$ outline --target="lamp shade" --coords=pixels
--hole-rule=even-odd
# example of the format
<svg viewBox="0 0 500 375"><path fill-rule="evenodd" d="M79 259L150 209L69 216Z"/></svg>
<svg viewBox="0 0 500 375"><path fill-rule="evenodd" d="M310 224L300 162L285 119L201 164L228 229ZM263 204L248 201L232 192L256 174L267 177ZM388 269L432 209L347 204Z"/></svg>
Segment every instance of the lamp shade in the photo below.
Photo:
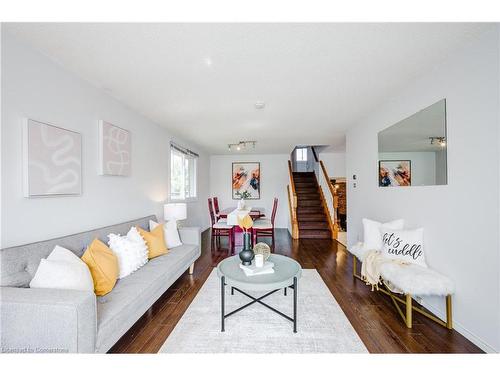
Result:
<svg viewBox="0 0 500 375"><path fill-rule="evenodd" d="M176 220L183 220L187 218L187 208L186 203L169 203L164 205L164 219L165 221Z"/></svg>

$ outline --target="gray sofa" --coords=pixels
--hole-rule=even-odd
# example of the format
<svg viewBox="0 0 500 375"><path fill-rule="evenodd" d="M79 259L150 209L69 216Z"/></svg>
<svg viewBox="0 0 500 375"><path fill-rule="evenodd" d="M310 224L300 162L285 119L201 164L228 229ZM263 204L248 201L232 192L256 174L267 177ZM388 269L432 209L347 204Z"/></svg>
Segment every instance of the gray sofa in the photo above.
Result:
<svg viewBox="0 0 500 375"><path fill-rule="evenodd" d="M112 233L126 234L133 224L148 229L149 219L156 220L155 215L136 220L64 237L20 246L2 249L0 255L0 338L2 352L63 352L106 353L118 340L188 268L192 271L192 266L200 254L201 235L199 228L180 228L180 234L183 245L170 249L169 253L151 260L136 272L118 281L113 290L105 296L96 298L94 293L69 290L45 289L29 289L29 284L35 273L41 259L47 257L56 245L63 246L81 257L88 244L96 237L107 243L107 234Z"/></svg>

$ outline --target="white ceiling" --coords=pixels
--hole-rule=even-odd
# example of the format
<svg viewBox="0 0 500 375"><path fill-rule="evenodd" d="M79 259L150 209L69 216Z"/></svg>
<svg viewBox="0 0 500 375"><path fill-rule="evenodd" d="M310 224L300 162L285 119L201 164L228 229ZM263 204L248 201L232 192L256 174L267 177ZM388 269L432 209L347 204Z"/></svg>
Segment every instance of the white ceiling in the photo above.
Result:
<svg viewBox="0 0 500 375"><path fill-rule="evenodd" d="M442 60L454 50L492 25L486 24L463 23L373 24L182 24L104 23L100 24L78 23L6 23L3 30L16 35L73 72L96 85L176 135L194 143L213 154L228 153L227 144L245 140L257 140L256 153L289 153L296 144L326 144L337 150L344 148L345 130L406 84ZM265 110L255 110L255 101L265 101Z"/></svg>

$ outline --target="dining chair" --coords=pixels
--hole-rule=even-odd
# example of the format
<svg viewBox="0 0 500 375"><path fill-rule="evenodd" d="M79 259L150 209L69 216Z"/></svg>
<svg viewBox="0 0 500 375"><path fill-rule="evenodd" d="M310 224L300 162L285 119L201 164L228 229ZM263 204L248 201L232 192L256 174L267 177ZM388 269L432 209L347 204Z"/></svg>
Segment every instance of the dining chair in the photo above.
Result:
<svg viewBox="0 0 500 375"><path fill-rule="evenodd" d="M259 219L255 220L252 228L253 238L253 244L257 243L258 237L271 237L272 241L271 247L274 252L275 240L275 229L274 225L278 202L278 198L273 198L273 206L271 215L271 219Z"/></svg>
<svg viewBox="0 0 500 375"><path fill-rule="evenodd" d="M220 220L220 213L218 199L217 197L213 197L213 206L215 213L215 218L218 220Z"/></svg>
<svg viewBox="0 0 500 375"><path fill-rule="evenodd" d="M233 227L219 220L217 220L214 211L213 202L212 198L208 198L208 205L211 222L211 248L213 251L216 240L217 242L217 246L220 247L220 237L228 237L229 248L229 252L232 253L234 248Z"/></svg>

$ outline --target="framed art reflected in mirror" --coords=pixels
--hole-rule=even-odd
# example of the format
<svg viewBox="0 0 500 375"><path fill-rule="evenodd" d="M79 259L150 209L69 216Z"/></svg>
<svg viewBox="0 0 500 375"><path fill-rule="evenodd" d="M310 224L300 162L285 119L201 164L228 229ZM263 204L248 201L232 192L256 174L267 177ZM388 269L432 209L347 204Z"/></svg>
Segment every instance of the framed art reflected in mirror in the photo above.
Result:
<svg viewBox="0 0 500 375"><path fill-rule="evenodd" d="M379 160L379 186L382 187L411 186L411 160Z"/></svg>

